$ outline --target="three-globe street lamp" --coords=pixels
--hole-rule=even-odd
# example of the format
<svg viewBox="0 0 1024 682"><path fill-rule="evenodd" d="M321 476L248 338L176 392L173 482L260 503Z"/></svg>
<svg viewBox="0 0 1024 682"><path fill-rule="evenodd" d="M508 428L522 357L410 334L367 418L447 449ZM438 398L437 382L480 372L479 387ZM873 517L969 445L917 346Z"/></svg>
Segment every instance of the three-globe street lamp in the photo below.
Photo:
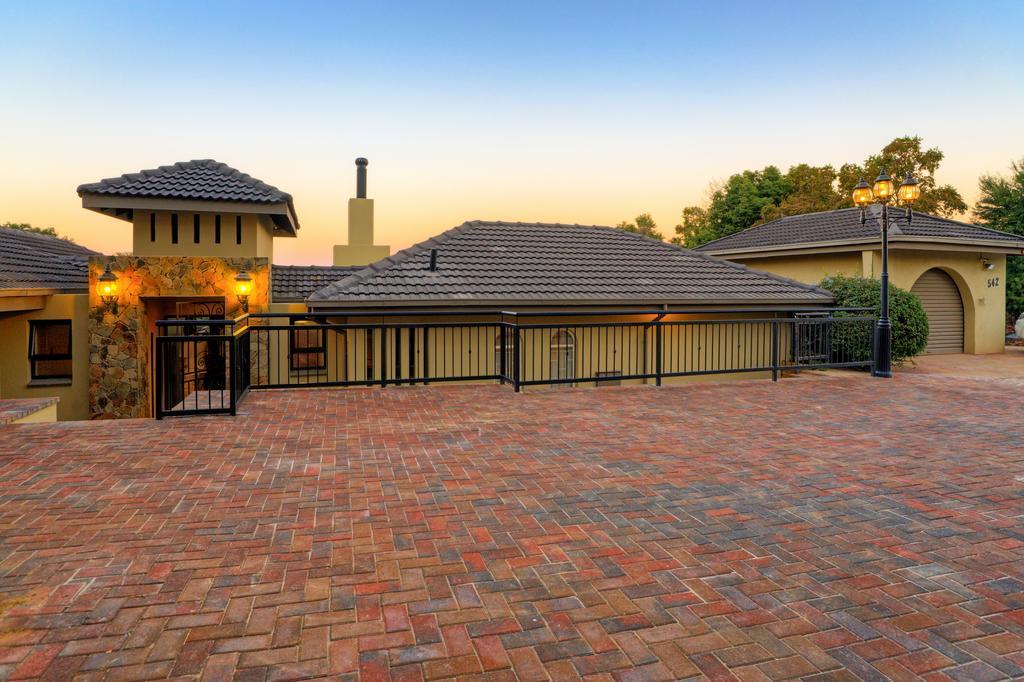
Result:
<svg viewBox="0 0 1024 682"><path fill-rule="evenodd" d="M882 251L881 297L880 314L874 340L875 362L873 375L877 377L892 377L891 358L891 346L892 334L889 316L888 265L888 242L889 220L887 208L895 193L900 203L905 204L908 225L912 219L912 204L920 197L920 187L918 181L908 172L896 193L893 181L883 168L872 187L862 177L853 190L852 195L855 205L861 209L861 224L866 223L866 207L872 203L881 204Z"/></svg>

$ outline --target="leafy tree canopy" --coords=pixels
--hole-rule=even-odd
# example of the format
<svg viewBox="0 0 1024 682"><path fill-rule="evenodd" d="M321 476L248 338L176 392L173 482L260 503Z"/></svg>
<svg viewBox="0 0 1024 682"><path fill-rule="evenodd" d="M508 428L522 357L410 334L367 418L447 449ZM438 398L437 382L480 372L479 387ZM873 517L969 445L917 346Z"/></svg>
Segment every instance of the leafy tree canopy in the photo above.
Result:
<svg viewBox="0 0 1024 682"><path fill-rule="evenodd" d="M1011 175L1007 178L994 175L983 175L979 182L980 197L974 209L974 219L980 223L999 230L1024 236L1024 158L1020 162L1011 162ZM1024 257L1011 257L1007 258L1006 293L1006 311L1014 317L1024 314Z"/></svg>
<svg viewBox="0 0 1024 682"><path fill-rule="evenodd" d="M0 224L0 228L5 228L16 229L28 232L45 235L62 239L69 241L74 241L70 238L65 236L59 235L54 227L37 227L27 223L4 222Z"/></svg>
<svg viewBox="0 0 1024 682"><path fill-rule="evenodd" d="M656 223L650 213L644 213L637 216L632 223L624 221L619 223L616 227L626 231L636 233L659 240L663 240L664 236L658 231Z"/></svg>
<svg viewBox="0 0 1024 682"><path fill-rule="evenodd" d="M850 190L862 176L871 182L884 168L897 181L910 172L920 181L921 197L915 206L917 210L949 217L967 210L967 205L954 187L936 183L935 174L944 156L938 148L922 149L922 138L916 137L897 137L877 154L869 156L862 164L848 163L836 169L832 166L794 165L784 174L774 166L769 166L760 171L744 171L730 177L723 185L712 192L707 206L684 208L681 224L676 226L676 240L692 248L761 223L789 215L831 210L851 206Z"/></svg>

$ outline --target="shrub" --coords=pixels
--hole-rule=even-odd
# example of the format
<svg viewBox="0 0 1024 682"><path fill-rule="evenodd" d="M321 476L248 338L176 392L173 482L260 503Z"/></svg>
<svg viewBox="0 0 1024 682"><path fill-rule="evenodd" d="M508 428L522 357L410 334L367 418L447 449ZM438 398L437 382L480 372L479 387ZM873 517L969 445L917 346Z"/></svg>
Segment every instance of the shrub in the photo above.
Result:
<svg viewBox="0 0 1024 682"><path fill-rule="evenodd" d="M889 284L889 314L892 326L892 358L894 363L900 363L921 353L927 345L929 329L927 316L919 299L916 295ZM832 293L837 307L863 307L873 309L875 317L879 316L880 302L880 280L837 275L824 278L820 285ZM871 354L871 341L863 334L852 334L845 336L838 332L833 339L833 352L860 359L868 359ZM837 317L845 315L857 315L862 313L836 313Z"/></svg>

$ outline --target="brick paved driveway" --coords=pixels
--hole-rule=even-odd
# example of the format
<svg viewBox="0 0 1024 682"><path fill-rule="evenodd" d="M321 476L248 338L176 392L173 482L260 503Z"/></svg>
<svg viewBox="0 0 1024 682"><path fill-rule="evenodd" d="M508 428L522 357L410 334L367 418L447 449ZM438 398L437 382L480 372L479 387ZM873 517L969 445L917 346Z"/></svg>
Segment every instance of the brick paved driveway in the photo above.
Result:
<svg viewBox="0 0 1024 682"><path fill-rule="evenodd" d="M2 427L0 443L0 677L271 679L352 676L411 679L483 674L493 679L661 679L908 678L984 680L1024 676L1024 481L1024 425L1021 404L992 382L903 375L890 382L856 376L684 387L553 390L516 395L498 386L278 392L251 395L240 417Z"/></svg>

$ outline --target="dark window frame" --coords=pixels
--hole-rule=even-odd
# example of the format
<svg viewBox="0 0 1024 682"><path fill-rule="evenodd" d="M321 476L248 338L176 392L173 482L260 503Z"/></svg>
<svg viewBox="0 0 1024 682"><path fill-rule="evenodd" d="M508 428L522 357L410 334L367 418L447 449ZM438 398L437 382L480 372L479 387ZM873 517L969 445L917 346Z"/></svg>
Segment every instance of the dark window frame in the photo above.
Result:
<svg viewBox="0 0 1024 682"><path fill-rule="evenodd" d="M195 214L193 222L194 240L194 244L199 244L201 235L201 218L200 214Z"/></svg>
<svg viewBox="0 0 1024 682"><path fill-rule="evenodd" d="M220 245L221 241L221 217L219 214L215 216L215 243Z"/></svg>
<svg viewBox="0 0 1024 682"><path fill-rule="evenodd" d="M289 367L290 371L322 370L326 369L327 348L325 330L319 327L300 325L295 325L294 329L289 329ZM319 345L298 347L297 342L297 332L316 332L315 336L319 339ZM319 362L314 364L305 364L297 366L295 360L296 355L306 356L319 355Z"/></svg>
<svg viewBox="0 0 1024 682"><path fill-rule="evenodd" d="M156 213L149 213L149 221L150 241L155 243L156 239Z"/></svg>
<svg viewBox="0 0 1024 682"><path fill-rule="evenodd" d="M72 320L66 319L40 319L38 320L29 320L29 333L28 356L30 367L30 379L35 380L59 380L64 379L71 380L73 376L73 370L67 374L50 374L40 375L37 370L36 363L40 362L66 360L73 361L73 349ZM67 353L47 354L38 354L34 352L37 329L46 325L54 326L58 325L67 327Z"/></svg>
<svg viewBox="0 0 1024 682"><path fill-rule="evenodd" d="M235 223L236 231L236 244L241 246L242 242L242 216L237 214Z"/></svg>
<svg viewBox="0 0 1024 682"><path fill-rule="evenodd" d="M177 214L171 214L171 244L178 244L178 223L179 223Z"/></svg>

